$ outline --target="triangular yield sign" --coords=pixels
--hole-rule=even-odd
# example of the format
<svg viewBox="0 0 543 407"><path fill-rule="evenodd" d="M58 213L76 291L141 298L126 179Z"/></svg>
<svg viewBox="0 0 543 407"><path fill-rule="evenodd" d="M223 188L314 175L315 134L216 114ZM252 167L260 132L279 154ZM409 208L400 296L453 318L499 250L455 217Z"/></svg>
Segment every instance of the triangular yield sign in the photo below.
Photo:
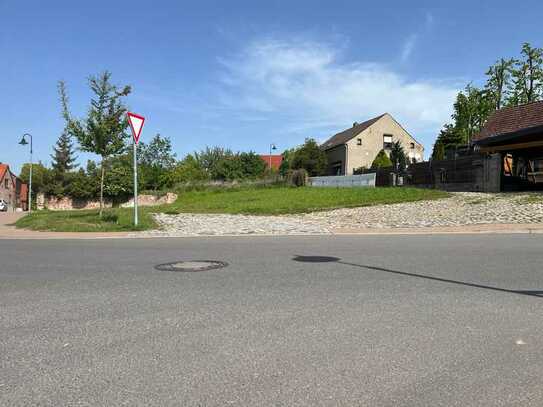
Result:
<svg viewBox="0 0 543 407"><path fill-rule="evenodd" d="M145 119L144 117L130 112L127 112L128 119L132 132L135 143L138 144L141 131L143 127Z"/></svg>

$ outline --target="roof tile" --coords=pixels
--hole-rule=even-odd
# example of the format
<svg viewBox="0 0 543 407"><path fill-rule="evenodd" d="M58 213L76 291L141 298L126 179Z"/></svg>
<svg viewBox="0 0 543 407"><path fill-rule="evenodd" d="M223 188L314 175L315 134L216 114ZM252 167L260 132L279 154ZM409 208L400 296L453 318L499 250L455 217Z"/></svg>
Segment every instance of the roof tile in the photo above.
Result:
<svg viewBox="0 0 543 407"><path fill-rule="evenodd" d="M509 133L513 133L522 130L543 125L543 100L522 105L503 108L494 112L487 121L479 134L473 136L473 140L476 141Z"/></svg>
<svg viewBox="0 0 543 407"><path fill-rule="evenodd" d="M381 115L354 126L348 129L336 134L329 139L320 146L325 150L327 150L340 145L344 144L369 127L379 120L381 118L387 114L385 113Z"/></svg>

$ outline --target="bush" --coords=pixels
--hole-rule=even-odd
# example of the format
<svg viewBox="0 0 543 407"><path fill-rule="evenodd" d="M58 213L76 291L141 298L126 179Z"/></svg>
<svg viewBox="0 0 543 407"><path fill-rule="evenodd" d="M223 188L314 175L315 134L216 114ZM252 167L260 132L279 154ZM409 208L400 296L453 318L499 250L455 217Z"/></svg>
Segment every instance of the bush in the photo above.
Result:
<svg viewBox="0 0 543 407"><path fill-rule="evenodd" d="M373 162L372 163L371 167L372 169L383 168L392 167L392 162L384 150L381 150L377 155Z"/></svg>
<svg viewBox="0 0 543 407"><path fill-rule="evenodd" d="M103 213L102 220L103 222L114 223L118 223L118 221L119 217L117 213L111 211L107 211Z"/></svg>
<svg viewBox="0 0 543 407"><path fill-rule="evenodd" d="M297 187L299 187L307 185L308 177L308 172L304 169L295 169L297 170L292 170L288 173L287 177L287 181L289 185Z"/></svg>

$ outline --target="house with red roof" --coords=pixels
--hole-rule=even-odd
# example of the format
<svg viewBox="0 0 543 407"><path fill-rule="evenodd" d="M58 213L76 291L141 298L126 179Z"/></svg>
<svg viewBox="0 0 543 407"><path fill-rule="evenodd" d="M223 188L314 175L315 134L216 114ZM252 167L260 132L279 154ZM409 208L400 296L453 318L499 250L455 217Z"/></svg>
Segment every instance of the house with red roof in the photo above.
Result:
<svg viewBox="0 0 543 407"><path fill-rule="evenodd" d="M282 155L278 154L280 155L260 155L261 159L266 163L268 169L279 170L280 167L282 163L283 159Z"/></svg>
<svg viewBox="0 0 543 407"><path fill-rule="evenodd" d="M3 200L8 206L8 210L12 211L18 208L25 210L28 210L28 186L24 183L14 174L10 171L9 165L0 162L0 200Z"/></svg>
<svg viewBox="0 0 543 407"><path fill-rule="evenodd" d="M480 133L474 136L473 141L475 149L484 155L500 156L501 163L500 180L501 190L539 189L543 187L543 100L522 105L503 108L494 112L488 119Z"/></svg>

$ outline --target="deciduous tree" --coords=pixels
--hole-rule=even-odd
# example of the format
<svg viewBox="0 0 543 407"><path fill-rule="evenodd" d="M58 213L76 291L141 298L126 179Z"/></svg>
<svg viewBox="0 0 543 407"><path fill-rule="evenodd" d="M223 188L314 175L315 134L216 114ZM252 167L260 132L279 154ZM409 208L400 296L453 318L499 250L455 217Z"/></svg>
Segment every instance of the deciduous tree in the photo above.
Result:
<svg viewBox="0 0 543 407"><path fill-rule="evenodd" d="M59 90L64 118L67 124L66 129L67 133L76 138L82 151L94 153L101 157L100 191L100 216L102 216L104 204L105 161L110 158L121 153L125 150L125 141L129 136L127 132L128 124L126 117L127 109L122 101L131 91L130 86L119 87L110 83L111 74L107 71L97 76L90 76L89 85L93 95L86 119L76 119L69 112L67 95L64 82L59 82Z"/></svg>
<svg viewBox="0 0 543 407"><path fill-rule="evenodd" d="M167 137L163 137L158 133L148 144L140 143L140 152L138 158L140 163L141 175L145 182L145 186L156 191L167 185L167 173L173 170L176 164L176 158L172 148L171 140Z"/></svg>
<svg viewBox="0 0 543 407"><path fill-rule="evenodd" d="M326 173L327 165L327 158L325 152L322 150L314 139L308 137L303 145L296 149L291 159L291 169L305 169L308 173L309 176L314 176L323 175Z"/></svg>
<svg viewBox="0 0 543 407"><path fill-rule="evenodd" d="M494 109L496 110L500 109L509 97L511 81L511 71L514 63L514 59L506 59L502 58L493 65L486 71L487 81L484 90Z"/></svg>
<svg viewBox="0 0 543 407"><path fill-rule="evenodd" d="M533 47L528 43L524 43L521 52L521 59L516 62L512 71L513 81L513 89L509 101L509 105L515 105L533 102L541 99L543 92L543 49L539 48Z"/></svg>

